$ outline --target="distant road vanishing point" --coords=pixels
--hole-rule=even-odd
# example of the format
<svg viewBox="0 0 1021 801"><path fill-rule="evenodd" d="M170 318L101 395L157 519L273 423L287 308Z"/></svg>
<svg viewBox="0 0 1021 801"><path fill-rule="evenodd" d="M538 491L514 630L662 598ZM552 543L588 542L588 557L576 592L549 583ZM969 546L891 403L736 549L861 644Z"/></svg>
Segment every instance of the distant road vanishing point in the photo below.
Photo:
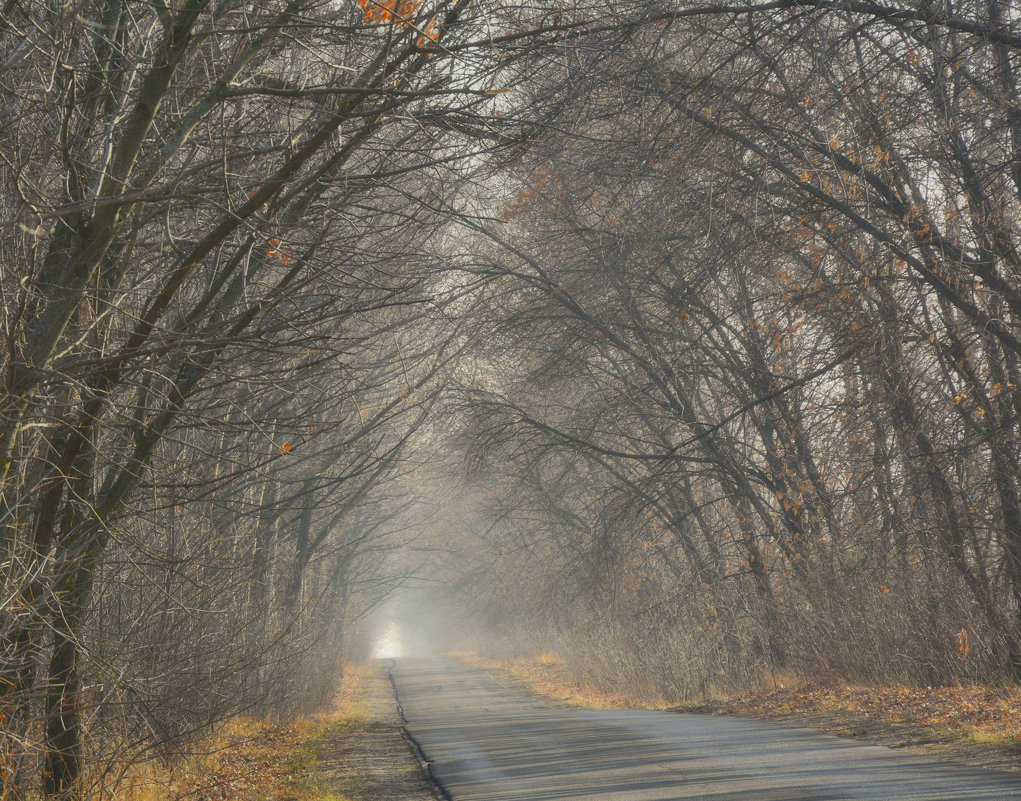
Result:
<svg viewBox="0 0 1021 801"><path fill-rule="evenodd" d="M429 760L435 777L453 801L551 801L560 799L603 801L669 801L684 799L715 801L999 801L1021 798L1021 776L952 764L822 734L781 723L732 717L635 710L597 711L558 708L529 699L506 688L483 671L467 668L451 658L396 659L392 674L409 731Z"/></svg>

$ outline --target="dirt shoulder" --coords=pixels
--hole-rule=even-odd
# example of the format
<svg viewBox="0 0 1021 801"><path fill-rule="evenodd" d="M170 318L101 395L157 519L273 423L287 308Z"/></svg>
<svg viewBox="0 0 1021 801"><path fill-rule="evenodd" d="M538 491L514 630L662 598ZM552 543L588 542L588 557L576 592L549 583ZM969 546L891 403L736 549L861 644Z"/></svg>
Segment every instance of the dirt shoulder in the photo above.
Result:
<svg viewBox="0 0 1021 801"><path fill-rule="evenodd" d="M818 731L973 766L1021 772L1021 690L1014 688L972 687L929 688L867 687L836 685L809 685L791 689L783 688L724 699L706 699L697 703L676 704L667 699L648 700L602 691L572 677L553 656L507 661L486 660L474 655L458 655L469 664L489 670L498 679L547 702L586 708L649 708L700 714L723 714L779 720Z"/></svg>
<svg viewBox="0 0 1021 801"><path fill-rule="evenodd" d="M382 663L376 663L367 669L363 682L364 715L350 726L336 728L320 741L319 750L320 756L316 766L319 784L333 793L333 800L350 799L354 801L433 801L434 795L424 776L416 756L403 736L395 700Z"/></svg>
<svg viewBox="0 0 1021 801"><path fill-rule="evenodd" d="M395 701L383 664L347 667L340 693L329 712L285 724L247 718L234 719L209 740L207 753L178 766L173 776L154 770L139 776L131 788L117 796L129 801L155 801L161 799L220 801L433 801L434 796L410 745L404 739Z"/></svg>
<svg viewBox="0 0 1021 801"><path fill-rule="evenodd" d="M678 711L707 712L784 720L808 728L925 755L982 767L1021 772L1021 694L1015 689L984 687L911 688L812 685L791 689L781 689L724 700L710 700L701 704L677 707Z"/></svg>

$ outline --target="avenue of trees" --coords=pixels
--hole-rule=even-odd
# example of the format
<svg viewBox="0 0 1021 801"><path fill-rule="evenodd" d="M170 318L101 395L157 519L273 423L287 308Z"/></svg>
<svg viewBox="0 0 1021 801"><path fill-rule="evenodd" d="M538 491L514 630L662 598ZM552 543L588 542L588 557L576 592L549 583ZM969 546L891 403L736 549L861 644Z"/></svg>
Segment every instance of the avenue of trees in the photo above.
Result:
<svg viewBox="0 0 1021 801"><path fill-rule="evenodd" d="M385 556L402 538L409 497L399 489L408 443L430 412L458 343L429 287L440 278L433 253L441 203L457 189L460 165L520 138L515 124L489 120L500 72L543 37L541 17L525 6L500 15L455 2L387 4L325 0L190 0L11 1L0 9L0 174L3 180L0 294L0 797L116 797L138 759L174 759L218 721L240 712L293 715L328 702L338 679L339 656L357 646L357 618L397 581ZM511 24L524 43L491 41Z"/></svg>
<svg viewBox="0 0 1021 801"><path fill-rule="evenodd" d="M984 36L936 21L804 8L663 20L612 48L575 49L534 80L571 85L557 129L489 177L474 203L461 208L467 241L449 255L473 291L460 310L478 345L462 371L452 409L480 502L464 526L465 547L448 569L469 597L481 596L480 626L496 632L495 642L552 644L590 678L672 698L788 675L925 683L1021 679L1021 388L1021 119L1017 6L995 2L953 6L986 31Z"/></svg>
<svg viewBox="0 0 1021 801"><path fill-rule="evenodd" d="M320 708L336 689L339 659L362 648L359 619L404 580L408 558L390 558L416 536L419 495L435 482L462 484L433 514L436 575L502 643L551 642L595 679L689 695L782 672L929 683L1021 679L1021 325L1021 14L1003 0L932 2L621 2L502 4L381 0L7 0L0 8L0 209L0 798L115 799L143 759L174 761L220 721L244 711L285 717Z"/></svg>

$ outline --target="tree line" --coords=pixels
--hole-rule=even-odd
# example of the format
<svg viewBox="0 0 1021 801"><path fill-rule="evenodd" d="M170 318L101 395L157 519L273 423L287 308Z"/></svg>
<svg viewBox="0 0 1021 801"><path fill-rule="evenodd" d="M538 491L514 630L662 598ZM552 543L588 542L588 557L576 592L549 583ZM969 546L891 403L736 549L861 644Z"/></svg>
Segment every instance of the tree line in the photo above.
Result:
<svg viewBox="0 0 1021 801"><path fill-rule="evenodd" d="M0 10L0 140L4 227L0 242L0 582L0 769L4 797L111 798L134 781L133 765L146 758L169 759L188 752L216 722L245 711L288 716L323 705L338 684L340 655L358 653L358 619L401 579L388 555L406 535L409 500L401 485L409 442L433 409L443 376L459 347L430 288L438 279L432 243L444 218L436 203L457 190L460 166L521 137L490 112L499 71L551 37L528 6L489 16L465 3L193 0L42 2L11 1ZM517 34L504 43L494 40L513 21Z"/></svg>
<svg viewBox="0 0 1021 801"><path fill-rule="evenodd" d="M1018 304L1021 165L1016 8L997 3L955 5L954 20L922 3L869 11L863 6L733 7L707 15L698 3L670 12L614 48L574 48L534 79L571 85L562 124L493 176L503 194L461 214L469 243L449 255L473 291L465 312L480 346L451 403L459 448L471 461L481 503L463 525L468 549L446 567L468 592L490 597L477 611L480 628L498 633L493 647L557 646L580 672L610 686L624 682L652 695L690 697L787 675L932 684L962 681L1016 681L1021 675L1021 534Z"/></svg>
<svg viewBox="0 0 1021 801"><path fill-rule="evenodd" d="M495 4L312 0L90 0L49 4L10 0L0 10L2 198L0 337L0 766L5 797L113 798L136 780L136 763L186 754L215 723L243 711L288 716L326 704L338 681L338 659L364 647L359 620L405 578L407 558L392 558L421 528L422 475L469 473L466 491L440 508L440 574L489 631L556 640L583 668L609 682L624 676L650 691L692 693L785 670L924 682L1014 679L1021 673L1021 501L1018 484L1018 207L1021 190L1018 11L1000 0L937 9L926 3L575 3Z"/></svg>

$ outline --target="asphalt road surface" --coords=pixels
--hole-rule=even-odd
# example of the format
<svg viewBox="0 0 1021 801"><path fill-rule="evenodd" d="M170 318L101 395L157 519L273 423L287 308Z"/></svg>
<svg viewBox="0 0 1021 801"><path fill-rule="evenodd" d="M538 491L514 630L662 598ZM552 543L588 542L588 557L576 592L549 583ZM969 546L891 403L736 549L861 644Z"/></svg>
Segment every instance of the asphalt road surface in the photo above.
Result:
<svg viewBox="0 0 1021 801"><path fill-rule="evenodd" d="M455 801L586 799L599 801L665 801L669 799L704 799L708 801L951 801L1021 799L1021 776L946 763L814 732L782 723L729 717L635 710L601 711L566 709L541 704L503 687L484 671L469 669L452 659L396 659L393 676L410 734L417 740L431 763L435 776Z"/></svg>

